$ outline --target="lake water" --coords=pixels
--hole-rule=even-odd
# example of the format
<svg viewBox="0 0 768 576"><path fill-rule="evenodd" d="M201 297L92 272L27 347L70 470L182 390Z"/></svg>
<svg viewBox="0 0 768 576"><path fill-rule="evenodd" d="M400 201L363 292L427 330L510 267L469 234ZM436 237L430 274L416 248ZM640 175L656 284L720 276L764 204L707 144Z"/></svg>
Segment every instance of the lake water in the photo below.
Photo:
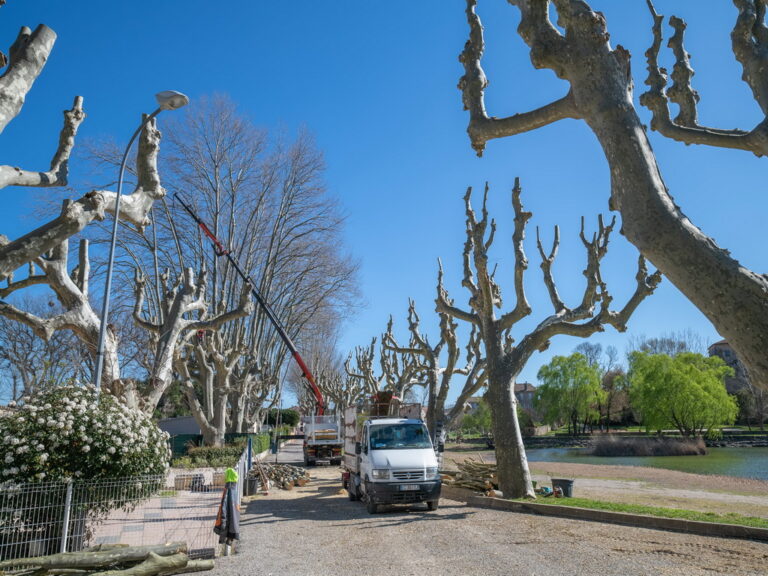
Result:
<svg viewBox="0 0 768 576"><path fill-rule="evenodd" d="M588 455L587 449L569 448L532 449L526 450L528 460L533 462L541 461L579 463L587 464L637 466L655 467L699 474L710 474L754 478L768 481L768 447L756 447L754 448L710 448L708 454L703 456L626 457L600 457Z"/></svg>

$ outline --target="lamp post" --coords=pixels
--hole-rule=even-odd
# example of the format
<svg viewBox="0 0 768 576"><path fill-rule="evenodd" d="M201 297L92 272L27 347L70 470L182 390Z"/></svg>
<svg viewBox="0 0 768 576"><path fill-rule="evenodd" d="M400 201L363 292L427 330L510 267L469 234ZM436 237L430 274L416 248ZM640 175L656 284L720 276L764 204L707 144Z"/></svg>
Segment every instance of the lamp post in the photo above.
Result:
<svg viewBox="0 0 768 576"><path fill-rule="evenodd" d="M113 224L109 254L107 272L100 323L94 380L95 389L100 390L104 361L104 349L105 343L114 258L119 220L120 204L122 193L122 184L127 158L133 143L148 123L164 110L174 110L182 107L189 103L189 98L184 94L174 91L164 91L154 95L159 106L156 110L146 117L131 137L125 149L120 166L117 187Z"/></svg>

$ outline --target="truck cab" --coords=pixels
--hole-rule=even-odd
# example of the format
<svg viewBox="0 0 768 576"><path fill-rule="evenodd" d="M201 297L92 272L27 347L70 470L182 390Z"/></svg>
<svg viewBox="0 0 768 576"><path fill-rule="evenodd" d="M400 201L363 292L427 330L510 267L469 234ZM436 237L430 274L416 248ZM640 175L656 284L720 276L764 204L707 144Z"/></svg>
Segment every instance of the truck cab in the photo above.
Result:
<svg viewBox="0 0 768 576"><path fill-rule="evenodd" d="M331 465L341 464L343 443L341 438L338 419L333 416L321 416L313 415L302 418L304 435L303 450L305 466L313 466L322 460L329 461Z"/></svg>
<svg viewBox="0 0 768 576"><path fill-rule="evenodd" d="M438 507L441 485L437 457L427 427L422 419L406 417L376 417L360 418L359 414L354 421L355 435L354 452L345 456L345 472L343 482L351 500L364 499L370 513L376 513L379 505L425 503L430 511Z"/></svg>

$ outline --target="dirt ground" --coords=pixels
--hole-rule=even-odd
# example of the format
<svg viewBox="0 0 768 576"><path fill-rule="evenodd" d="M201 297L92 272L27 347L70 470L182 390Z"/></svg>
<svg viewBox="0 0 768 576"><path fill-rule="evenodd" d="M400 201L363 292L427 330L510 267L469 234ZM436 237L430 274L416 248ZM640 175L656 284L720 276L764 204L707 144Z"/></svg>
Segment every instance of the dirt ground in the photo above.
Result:
<svg viewBox="0 0 768 576"><path fill-rule="evenodd" d="M569 576L683 576L761 576L766 574L768 543L734 539L708 537L634 527L477 508L442 497L439 509L430 513L423 507L383 507L377 515L369 515L361 502L350 502L340 484L340 468L329 466L310 467L311 483L288 491L277 490L244 499L241 515L241 538L234 556L218 559L211 576L257 576L266 575L369 576L438 574L442 576L482 575ZM613 480L596 472L576 477L577 494L592 480L620 483L625 482L646 482L635 474ZM280 462L300 463L300 446L288 446L280 455ZM658 491L667 490L660 479L647 482ZM560 468L546 471L562 475L576 470ZM619 471L606 471L616 476Z"/></svg>
<svg viewBox="0 0 768 576"><path fill-rule="evenodd" d="M768 482L754 479L712 475L702 475L648 467L582 464L555 462L529 462L534 480L543 485L551 485L551 478L574 478L574 496L587 498L652 506L679 508L723 514L729 512L768 518ZM467 458L481 459L487 462L494 462L494 451L487 450L481 451L447 450L444 455L446 468L455 468L455 464Z"/></svg>

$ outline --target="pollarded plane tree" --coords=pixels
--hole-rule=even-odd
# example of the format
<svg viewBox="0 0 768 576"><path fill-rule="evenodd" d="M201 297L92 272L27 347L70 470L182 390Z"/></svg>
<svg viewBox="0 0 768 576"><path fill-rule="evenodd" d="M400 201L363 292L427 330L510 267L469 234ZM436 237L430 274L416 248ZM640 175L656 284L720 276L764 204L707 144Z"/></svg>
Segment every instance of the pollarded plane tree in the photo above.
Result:
<svg viewBox="0 0 768 576"><path fill-rule="evenodd" d="M376 337L373 337L369 346L356 346L354 350L350 352L344 364L345 372L349 378L346 385L354 391L349 393L349 397L355 400L366 399L374 395L379 391L383 376L377 376L375 366L376 344Z"/></svg>
<svg viewBox="0 0 768 576"><path fill-rule="evenodd" d="M41 337L48 338L59 329L71 329L84 344L89 355L95 354L100 321L87 301L90 270L87 243L80 243L80 261L71 279L67 270L68 246L67 239L81 232L90 224L104 219L107 213L114 213L116 193L108 190L95 190L74 201L68 201L58 217L12 242L0 234L0 279L6 280L5 296L34 284L47 284L59 299L64 311L47 318L19 308L20 303L2 305L1 314L30 326ZM43 24L33 31L23 26L7 57L0 55L0 67L8 65L0 77L0 132L20 113L27 94L42 70L55 42L56 34ZM160 135L153 118L145 127L140 137L136 162L137 184L133 192L123 196L121 203L121 218L140 231L149 224L149 213L155 200L166 195L156 170ZM62 187L68 184L69 162L78 129L85 117L81 97L76 97L72 108L64 112L64 122L49 170L45 171L26 170L15 166L0 166L0 187ZM104 375L108 390L120 374L116 335L109 329L106 334ZM14 278L14 273L28 263L30 269L22 279Z"/></svg>
<svg viewBox="0 0 768 576"><path fill-rule="evenodd" d="M389 349L385 345L382 337L382 344L377 348L376 344L377 338L373 337L368 347L358 346L350 353L345 363L345 372L351 379L353 386L360 394L359 398L370 398L380 391L392 392L396 397L402 400L416 385L423 385L423 377L420 364L410 352L403 353ZM380 374L376 373L376 365L377 350L380 369ZM392 319L390 316L388 326L391 331ZM355 366L352 361L353 353L355 358Z"/></svg>
<svg viewBox="0 0 768 576"><path fill-rule="evenodd" d="M148 317L144 312L145 290L147 279L137 268L134 281L135 291L134 322L150 334L150 341L154 349L154 360L148 385L142 394L136 394L140 399L142 409L151 415L169 386L173 383L174 361L182 343L195 339L201 334L217 331L228 322L250 315L253 311L253 304L250 297L250 285L244 283L237 306L231 310L213 315L208 314L209 300L206 296L207 280L207 273L204 267L197 276L192 269L188 267L172 286L169 281L169 271L162 275L162 280L165 288L161 302L162 314ZM135 385L135 382L123 379L122 384Z"/></svg>
<svg viewBox="0 0 768 576"><path fill-rule="evenodd" d="M600 217L598 230L589 240L586 236L582 217L580 237L587 253L586 283L582 299L574 309L566 306L559 295L552 272L552 267L559 248L559 228L555 227L552 249L546 254L537 231L537 245L542 261L541 266L544 281L555 312L541 320L533 330L521 338L513 339L512 332L515 325L532 313L524 288L524 275L529 263L524 251L525 227L532 214L524 210L520 199L521 188L517 179L512 194L514 217L513 245L515 264L513 275L516 303L514 309L497 317L495 310L502 307L501 288L495 278L496 269L489 268L489 251L494 240L496 224L488 219L486 186L479 221L471 204L471 187L464 197L466 212L466 241L463 254L464 270L462 285L469 291L469 310L455 306L444 286L442 264L438 276L436 311L476 326L485 349L485 367L487 382L486 399L491 410L501 492L508 498L535 497L533 490L516 410L518 404L513 391L516 378L534 353L545 350L554 336L563 335L585 338L610 326L620 331L625 331L628 319L643 299L652 293L661 279L659 271L649 275L643 257L639 257L635 291L621 311L611 311L612 298L601 275L600 264L606 253L615 219L607 226Z"/></svg>
<svg viewBox="0 0 768 576"><path fill-rule="evenodd" d="M130 407L152 413L165 389L171 381L167 373L180 335L199 326L215 329L223 323L247 312L249 304L247 291L244 295L237 310L205 320L205 304L204 293L189 270L186 277L167 293L165 322L160 326L140 317L143 300L143 278L136 277L136 315L143 328L162 335L154 341L158 349L155 357L158 361L147 377L149 388L137 387L134 379L121 379L118 342L113 331L109 328L105 343L104 388ZM31 264L29 273L23 280L9 281L7 287L0 289L0 296L5 297L18 290L34 286L47 286L59 301L62 311L51 316L36 315L6 302L0 302L0 315L30 327L38 337L49 342L57 332L69 330L93 353L97 346L101 319L89 301L90 263L88 252L89 244L88 239L80 239L78 263L69 271L69 240L65 240L50 253L38 258ZM193 311L201 311L203 320L195 322L185 319L185 315Z"/></svg>
<svg viewBox="0 0 768 576"><path fill-rule="evenodd" d="M336 413L342 417L346 408L351 406L366 396L365 390L361 380L350 375L346 372L334 371L327 373L321 370L320 372L313 372L316 376L318 385L324 396L332 402Z"/></svg>
<svg viewBox="0 0 768 576"><path fill-rule="evenodd" d="M415 393L415 387L421 387L425 386L426 375L424 373L423 366L418 357L410 352L401 353L394 349L388 348L385 343L385 338L383 334L379 351L379 357L383 384L383 390L392 392L395 397L404 400ZM391 315L388 324L388 331L391 331L393 320Z"/></svg>
<svg viewBox="0 0 768 576"><path fill-rule="evenodd" d="M0 280L7 278L17 269L58 248L66 239L77 234L94 221L104 220L106 213L115 213L116 193L106 190L95 190L72 202L55 218L23 236L12 241L0 234ZM0 133L21 112L26 96L41 73L56 40L55 32L43 24L33 31L23 26L6 56L0 52L0 69L7 68L0 75ZM85 117L82 97L74 98L73 108L64 112L64 120L57 145L48 171L35 171L7 165L0 165L0 189L11 186L26 187L62 187L68 184L69 162L78 129ZM149 213L155 200L165 195L156 172L156 155L160 136L154 118L145 126L137 164L141 176L135 190L121 199L120 218L141 230L149 224Z"/></svg>
<svg viewBox="0 0 768 576"><path fill-rule="evenodd" d="M400 346L393 332L393 322L391 318L388 324L387 332L382 336L382 345L385 350L407 356L414 360L419 374L424 376L428 399L427 412L427 425L434 439L438 421L442 421L445 428L450 428L450 418L444 418L445 406L453 375L462 375L466 377L465 386L455 405L463 406L464 402L482 386L483 380L477 376L483 372L475 368L478 363L477 329L474 325L466 348L467 354L465 364L460 365L461 349L456 332L458 325L449 314L439 313L440 325L440 338L434 346L430 343L428 335L422 332L419 317L413 300L409 300L408 318L409 342L407 346ZM452 411L454 419L459 412ZM444 363L440 360L444 351Z"/></svg>
<svg viewBox="0 0 768 576"><path fill-rule="evenodd" d="M633 103L633 82L628 51L619 45L611 47L605 18L582 0L508 0L521 11L518 33L529 47L532 64L537 69L549 68L569 85L566 95L540 108L501 119L487 115L483 93L488 83L480 62L484 51L483 27L475 9L477 0L467 0L466 13L470 34L460 58L466 72L459 82L465 108L470 114L468 132L473 147L480 156L489 140L524 133L564 119L582 119L596 135L610 167L611 181L610 208L622 214L622 233L705 315L737 351L753 381L768 387L768 277L748 270L686 218L667 190L647 135ZM658 65L662 19L648 1L653 18L653 44L647 53L649 90L639 100L653 113L651 128L666 137L685 143L743 150L762 156L768 153L768 122L764 119L753 130L726 130L702 126L697 119L698 95L691 86L692 71L683 43L684 21L674 17L670 22L676 31L669 44L676 59L669 88L667 75ZM765 25L766 0L733 0L737 13L731 36L733 54L743 68L743 77L764 115L768 110L768 84L764 70L768 59L768 29ZM680 114L674 119L670 119L669 101L679 106ZM550 5L556 8L558 30L550 19Z"/></svg>

